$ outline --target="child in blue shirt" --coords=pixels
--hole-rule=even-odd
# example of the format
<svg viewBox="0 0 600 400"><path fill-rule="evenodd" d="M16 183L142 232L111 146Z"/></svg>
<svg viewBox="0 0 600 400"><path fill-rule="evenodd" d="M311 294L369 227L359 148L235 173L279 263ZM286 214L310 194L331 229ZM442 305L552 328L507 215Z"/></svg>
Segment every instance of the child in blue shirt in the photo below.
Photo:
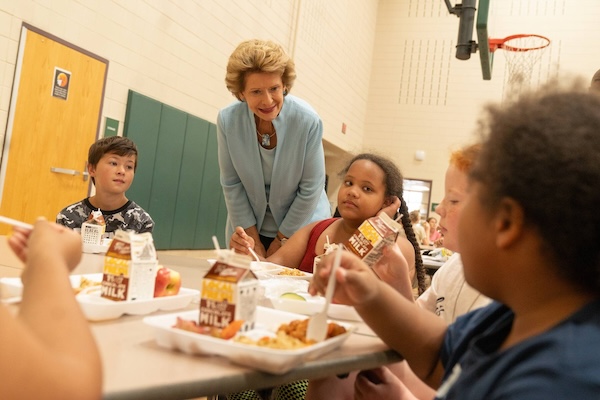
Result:
<svg viewBox="0 0 600 400"><path fill-rule="evenodd" d="M461 214L458 235L466 280L473 287L496 301L488 306L465 315L449 326L432 313L419 308L376 278L361 261L347 252L343 254L341 268L337 270L336 302L353 305L362 317L385 342L404 356L415 373L437 391L436 399L596 399L600 390L600 360L594 350L600 342L600 216L597 209L600 195L600 96L589 92L580 84L564 89L554 82L541 91L523 95L513 103L488 106L479 126L484 137L481 153L470 174L469 194ZM310 286L310 293L323 292L333 259L327 256ZM390 385L381 398L395 398Z"/></svg>

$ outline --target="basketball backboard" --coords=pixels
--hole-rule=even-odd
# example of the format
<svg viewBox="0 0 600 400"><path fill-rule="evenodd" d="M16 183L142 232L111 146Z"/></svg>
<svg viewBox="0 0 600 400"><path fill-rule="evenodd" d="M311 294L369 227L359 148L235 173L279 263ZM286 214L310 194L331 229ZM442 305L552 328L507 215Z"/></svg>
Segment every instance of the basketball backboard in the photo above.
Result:
<svg viewBox="0 0 600 400"><path fill-rule="evenodd" d="M477 47L479 54L483 79L486 80L491 80L492 74L493 61L494 53L490 51L488 26L489 8L490 0L479 0L476 22L477 42Z"/></svg>
<svg viewBox="0 0 600 400"><path fill-rule="evenodd" d="M451 5L450 0L445 0L448 9L451 14L456 14L460 19L459 23L456 58L463 60L469 60L471 53L479 52L480 62L483 80L491 80L492 76L494 60L494 54L496 50L503 50L505 62L508 72L508 77L507 81L513 94L529 86L534 68L539 62L551 42L549 38L543 35L534 33L515 33L499 37L490 31L489 23L490 4L491 0L462 0L462 4ZM477 34L477 40L472 40L474 20ZM492 20L496 20L493 15Z"/></svg>
<svg viewBox="0 0 600 400"><path fill-rule="evenodd" d="M444 0L450 13L459 17L459 22L458 35L456 49L456 58L462 60L466 60L470 59L471 53L479 52L480 61L484 80L490 80L492 75L493 57L493 52L490 51L489 42L488 21L490 0L462 0L462 3L457 3L453 6L450 0ZM477 36L476 42L472 37L474 25L476 26Z"/></svg>

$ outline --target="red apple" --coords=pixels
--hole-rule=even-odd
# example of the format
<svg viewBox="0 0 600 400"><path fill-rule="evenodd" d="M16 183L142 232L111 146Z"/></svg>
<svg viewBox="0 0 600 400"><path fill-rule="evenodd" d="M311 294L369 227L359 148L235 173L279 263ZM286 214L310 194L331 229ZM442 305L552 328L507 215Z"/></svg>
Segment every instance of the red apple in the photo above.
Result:
<svg viewBox="0 0 600 400"><path fill-rule="evenodd" d="M170 269L165 267L158 268L157 274L155 280L154 297L161 297L177 295L181 287L181 277L179 272Z"/></svg>

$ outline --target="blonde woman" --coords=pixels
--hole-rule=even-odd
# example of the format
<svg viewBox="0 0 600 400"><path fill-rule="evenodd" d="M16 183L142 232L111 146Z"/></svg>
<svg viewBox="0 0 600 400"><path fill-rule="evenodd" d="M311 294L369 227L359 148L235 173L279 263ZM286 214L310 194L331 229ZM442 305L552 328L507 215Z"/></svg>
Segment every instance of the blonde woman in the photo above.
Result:
<svg viewBox="0 0 600 400"><path fill-rule="evenodd" d="M325 191L325 166L322 142L323 127L321 119L308 103L290 94L296 75L294 62L276 42L255 39L242 42L231 55L227 66L226 83L228 90L237 98L236 102L219 111L217 122L218 152L220 174L228 215L225 238L230 239L236 226L242 226L245 231L255 242L255 251L264 258L272 254L294 233L305 224L331 217L331 210Z"/></svg>

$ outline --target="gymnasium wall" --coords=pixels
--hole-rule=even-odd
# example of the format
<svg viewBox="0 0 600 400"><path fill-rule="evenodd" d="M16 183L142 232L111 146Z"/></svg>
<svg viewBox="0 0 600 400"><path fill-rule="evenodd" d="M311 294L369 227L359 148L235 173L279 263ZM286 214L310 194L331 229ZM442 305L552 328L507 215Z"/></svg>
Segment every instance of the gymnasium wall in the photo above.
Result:
<svg viewBox="0 0 600 400"><path fill-rule="evenodd" d="M298 78L292 92L312 103L324 120L327 164L333 203L336 185L335 174L341 169L346 152L377 151L395 158L407 177L433 180L433 202L439 202L443 195L443 178L449 151L471 140L478 111L487 101L502 101L505 96L506 67L502 54L496 54L492 81L482 81L477 53L467 61L456 60L454 53L459 19L449 13L443 0L130 0L0 0L0 140L5 134L21 24L25 22L110 60L103 116L118 120L122 132L128 91L132 90L208 121L215 122L218 109L234 100L225 87L223 80L227 57L240 41L255 37L277 39L293 56L297 64ZM553 76L574 73L589 79L600 66L600 54L595 50L600 39L600 3L596 0L491 0L490 19L498 36L526 32L542 33L554 41L534 73L536 85ZM414 161L415 150L426 150L425 161Z"/></svg>

